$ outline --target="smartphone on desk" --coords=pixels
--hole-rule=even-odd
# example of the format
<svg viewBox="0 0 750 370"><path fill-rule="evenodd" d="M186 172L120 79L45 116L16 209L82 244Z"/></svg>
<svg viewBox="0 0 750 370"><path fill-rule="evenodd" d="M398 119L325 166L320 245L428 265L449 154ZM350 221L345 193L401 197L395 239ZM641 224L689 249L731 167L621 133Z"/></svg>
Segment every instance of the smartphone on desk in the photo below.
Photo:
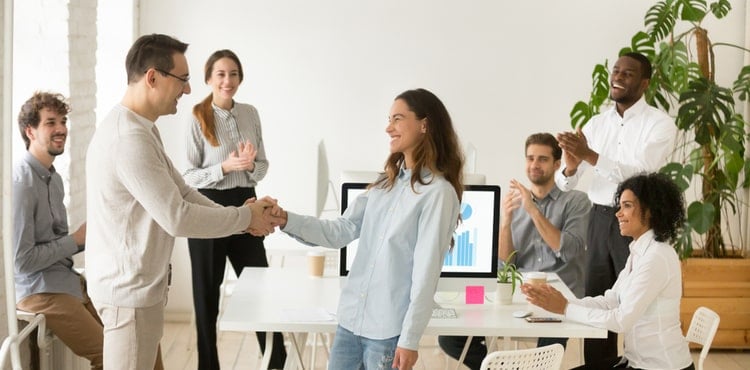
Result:
<svg viewBox="0 0 750 370"><path fill-rule="evenodd" d="M553 317L536 317L532 316L531 317L527 317L524 319L528 322L533 323L550 323L561 322L561 319Z"/></svg>

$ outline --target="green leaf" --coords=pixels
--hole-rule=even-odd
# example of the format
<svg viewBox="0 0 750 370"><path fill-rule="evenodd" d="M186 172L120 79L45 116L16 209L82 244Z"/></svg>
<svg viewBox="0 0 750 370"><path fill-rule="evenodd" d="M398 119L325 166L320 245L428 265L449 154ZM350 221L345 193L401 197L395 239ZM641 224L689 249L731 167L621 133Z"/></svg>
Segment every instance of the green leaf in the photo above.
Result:
<svg viewBox="0 0 750 370"><path fill-rule="evenodd" d="M744 176L742 184L742 188L746 188L750 187L750 160L744 163Z"/></svg>
<svg viewBox="0 0 750 370"><path fill-rule="evenodd" d="M640 31L633 36L631 40L631 46L633 51L640 53L646 56L649 60L653 60L655 56L655 46L654 39L648 34L644 32Z"/></svg>
<svg viewBox="0 0 750 370"><path fill-rule="evenodd" d="M682 20L694 22L699 22L705 17L707 8L705 0L677 0L675 4L680 15L680 19Z"/></svg>
<svg viewBox="0 0 750 370"><path fill-rule="evenodd" d="M573 129L582 128L590 119L592 117L591 110L588 105L588 104L582 101L578 101L574 106L570 114L571 122L571 126Z"/></svg>
<svg viewBox="0 0 750 370"><path fill-rule="evenodd" d="M736 153L731 153L726 159L724 170L728 182L727 184L730 189L736 189L739 182L739 176L744 167L744 158Z"/></svg>
<svg viewBox="0 0 750 370"><path fill-rule="evenodd" d="M650 105L656 105L665 111L669 111L671 106L668 100L664 94L659 89L655 89L655 91L647 95L651 95L651 99L647 99Z"/></svg>
<svg viewBox="0 0 750 370"><path fill-rule="evenodd" d="M654 66L655 74L661 77L665 83L663 85L666 90L674 92L678 95L688 87L690 81L694 80L693 76L699 76L700 70L698 65L691 66L688 53L687 47L683 41L677 41L673 44L661 43L659 53L654 61ZM697 72L697 75L692 72Z"/></svg>
<svg viewBox="0 0 750 370"><path fill-rule="evenodd" d="M676 241L675 239L674 247L681 259L688 258L692 256L693 245L692 236L692 229L686 221L678 233Z"/></svg>
<svg viewBox="0 0 750 370"><path fill-rule="evenodd" d="M684 192L689 188L692 178L694 169L692 165L690 164L683 165L683 164L675 162L671 162L662 167L659 172L666 175L677 185L680 190Z"/></svg>
<svg viewBox="0 0 750 370"><path fill-rule="evenodd" d="M739 94L739 99L746 102L750 97L750 65L745 65L741 70L738 76L733 85L733 89L735 93Z"/></svg>
<svg viewBox="0 0 750 370"><path fill-rule="evenodd" d="M729 0L721 0L714 3L710 4L710 9L712 14L718 19L720 19L727 15L732 8Z"/></svg>
<svg viewBox="0 0 750 370"><path fill-rule="evenodd" d="M598 112L598 108L608 99L609 95L610 82L609 81L609 72L607 66L607 60L605 63L596 65L592 73L592 90L590 102L591 113Z"/></svg>
<svg viewBox="0 0 750 370"><path fill-rule="evenodd" d="M672 33L675 25L675 15L671 6L663 1L660 1L649 9L646 14L644 23L650 35L653 40L662 40Z"/></svg>
<svg viewBox="0 0 750 370"><path fill-rule="evenodd" d="M712 225L715 213L715 207L709 202L693 201L688 208L688 214L687 221L692 229L699 234L703 234L707 232L711 225Z"/></svg>
<svg viewBox="0 0 750 370"><path fill-rule="evenodd" d="M695 133L695 141L701 145L705 145L713 138L718 137L722 123L728 121L732 115L734 102L731 90L719 86L703 77L690 83L688 89L681 94L679 100L681 104L676 121L677 127L683 130L693 129Z"/></svg>
<svg viewBox="0 0 750 370"><path fill-rule="evenodd" d="M688 161L694 169L694 174L698 174L702 171L703 163L703 155L701 147L698 147L691 151L688 157Z"/></svg>

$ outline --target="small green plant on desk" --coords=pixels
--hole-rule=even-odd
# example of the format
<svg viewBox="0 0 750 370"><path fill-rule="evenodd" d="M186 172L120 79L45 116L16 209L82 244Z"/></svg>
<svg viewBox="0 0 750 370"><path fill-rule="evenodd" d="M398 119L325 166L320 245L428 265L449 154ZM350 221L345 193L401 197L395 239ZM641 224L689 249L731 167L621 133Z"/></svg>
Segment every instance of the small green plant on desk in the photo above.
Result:
<svg viewBox="0 0 750 370"><path fill-rule="evenodd" d="M511 262L515 256L517 252L514 250L506 259L501 269L498 269L497 275L497 279L498 283L503 284L511 284L511 293L514 293L516 286L521 284L523 282L521 273L519 272L515 263Z"/></svg>

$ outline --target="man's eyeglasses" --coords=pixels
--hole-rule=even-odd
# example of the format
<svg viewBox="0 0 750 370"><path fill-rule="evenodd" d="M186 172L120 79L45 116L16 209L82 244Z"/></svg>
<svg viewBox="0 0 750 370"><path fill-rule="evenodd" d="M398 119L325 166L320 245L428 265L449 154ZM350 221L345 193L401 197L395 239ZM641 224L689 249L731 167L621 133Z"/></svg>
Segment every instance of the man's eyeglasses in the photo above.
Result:
<svg viewBox="0 0 750 370"><path fill-rule="evenodd" d="M179 80L184 84L182 85L186 85L189 83L190 77L191 76L182 77L178 76L166 71L156 68L154 69L164 75L172 77Z"/></svg>

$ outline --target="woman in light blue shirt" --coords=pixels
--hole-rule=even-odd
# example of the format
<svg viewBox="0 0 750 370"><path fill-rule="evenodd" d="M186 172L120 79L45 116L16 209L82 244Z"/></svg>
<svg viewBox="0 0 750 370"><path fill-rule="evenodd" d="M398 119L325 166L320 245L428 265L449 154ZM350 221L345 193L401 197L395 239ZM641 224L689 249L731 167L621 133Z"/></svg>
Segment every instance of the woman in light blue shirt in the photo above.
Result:
<svg viewBox="0 0 750 370"><path fill-rule="evenodd" d="M359 237L358 249L349 274L348 281L342 291L337 314L339 325L331 351L329 370L375 369L387 368L412 369L417 359L419 341L430 318L434 304L434 295L445 255L453 241L452 236L458 221L461 195L463 160L451 119L444 105L435 95L424 89L408 90L397 96L392 106L386 131L390 138L390 155L386 161L384 173L337 220L325 220L283 212L283 231L307 244L339 249Z"/></svg>

